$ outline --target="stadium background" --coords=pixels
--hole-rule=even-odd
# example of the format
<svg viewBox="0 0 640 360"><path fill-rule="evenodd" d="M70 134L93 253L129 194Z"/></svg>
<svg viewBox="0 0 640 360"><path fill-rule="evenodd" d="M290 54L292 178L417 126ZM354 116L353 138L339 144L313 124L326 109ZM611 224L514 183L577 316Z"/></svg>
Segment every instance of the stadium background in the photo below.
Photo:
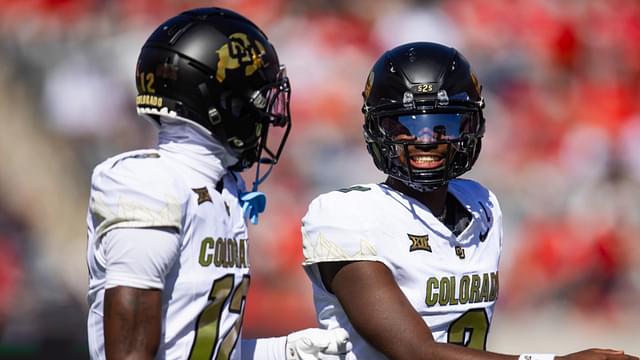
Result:
<svg viewBox="0 0 640 360"><path fill-rule="evenodd" d="M633 0L577 0L345 1L289 0L187 1L167 0L0 0L0 358L38 358L43 354L57 358L86 358L86 313L85 216L91 168L113 154L155 143L153 126L136 117L134 103L134 69L138 51L149 32L163 20L189 7L218 5L233 9L251 18L269 34L289 72L292 83L293 130L282 161L262 188L269 195L268 211L251 231L253 277L243 330L247 336L279 335L315 324L309 283L302 271L299 223L309 201L319 193L355 183L383 180L365 150L361 133L361 92L370 66L383 50L408 41L429 39L458 47L469 58L485 87L487 127L483 155L469 176L481 180L499 196L505 216L505 239L501 270L501 292L487 348L498 351L565 352L587 347L614 347L640 354L640 243L640 2Z"/></svg>

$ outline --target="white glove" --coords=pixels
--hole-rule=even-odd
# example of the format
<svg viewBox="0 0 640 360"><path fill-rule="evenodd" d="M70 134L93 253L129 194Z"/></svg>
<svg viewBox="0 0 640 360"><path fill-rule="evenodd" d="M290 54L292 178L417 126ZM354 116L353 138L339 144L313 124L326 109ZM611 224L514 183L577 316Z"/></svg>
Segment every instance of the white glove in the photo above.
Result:
<svg viewBox="0 0 640 360"><path fill-rule="evenodd" d="M332 330L314 329L307 329L295 332L287 336L286 349L286 360L333 360L356 359L351 352L352 347L347 331L341 328L337 328Z"/></svg>

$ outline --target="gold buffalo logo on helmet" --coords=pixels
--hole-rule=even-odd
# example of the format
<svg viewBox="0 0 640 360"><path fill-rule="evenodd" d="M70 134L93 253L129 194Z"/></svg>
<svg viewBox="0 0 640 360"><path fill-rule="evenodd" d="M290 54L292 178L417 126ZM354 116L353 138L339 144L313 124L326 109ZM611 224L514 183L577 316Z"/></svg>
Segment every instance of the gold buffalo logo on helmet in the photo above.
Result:
<svg viewBox="0 0 640 360"><path fill-rule="evenodd" d="M229 36L229 42L226 43L216 51L219 59L217 64L216 79L221 83L226 79L226 70L234 70L244 66L244 76L250 76L258 69L265 65L261 57L266 53L265 47L258 41L254 40L252 44L247 35L243 33L235 33Z"/></svg>

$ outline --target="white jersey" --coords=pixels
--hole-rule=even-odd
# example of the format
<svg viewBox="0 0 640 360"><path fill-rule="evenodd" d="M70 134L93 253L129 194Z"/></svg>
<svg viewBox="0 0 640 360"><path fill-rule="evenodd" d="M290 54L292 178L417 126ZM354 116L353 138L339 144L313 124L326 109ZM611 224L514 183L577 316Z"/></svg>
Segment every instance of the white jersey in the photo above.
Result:
<svg viewBox="0 0 640 360"><path fill-rule="evenodd" d="M449 182L449 190L472 215L472 221L457 237L431 213L429 209L414 199L396 191L383 184L366 184L324 194L316 198L310 205L302 226L305 269L313 284L314 301L320 327L330 329L343 326L350 334L354 353L358 359L374 360L387 358L371 346L355 331L337 298L324 287L317 267L317 263L341 261L379 261L390 270L401 290L431 330L436 341L454 343L481 349L485 349L487 334L498 294L498 266L502 243L502 216L497 199L491 192L474 181L457 179Z"/></svg>
<svg viewBox="0 0 640 360"><path fill-rule="evenodd" d="M95 168L92 178L91 197L88 218L88 261L90 274L88 298L90 306L88 321L89 344L92 358L104 359L103 304L107 271L102 238L111 230L122 228L170 228L177 232L179 239L179 250L163 282L162 299L162 333L157 359L208 359L212 358L241 359L239 340L245 296L249 285L249 274L247 230L237 196L245 187L238 175L227 173L218 187L206 176L192 169L161 150L142 150L123 154L107 160Z"/></svg>

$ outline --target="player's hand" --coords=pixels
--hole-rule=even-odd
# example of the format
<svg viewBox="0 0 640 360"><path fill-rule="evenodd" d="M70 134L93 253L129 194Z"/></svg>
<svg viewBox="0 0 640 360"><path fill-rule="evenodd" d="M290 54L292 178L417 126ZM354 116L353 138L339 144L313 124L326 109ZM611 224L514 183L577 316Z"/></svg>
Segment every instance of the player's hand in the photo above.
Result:
<svg viewBox="0 0 640 360"><path fill-rule="evenodd" d="M287 336L286 351L287 360L313 360L317 359L326 360L346 360L355 358L351 352L352 346L347 332L341 328L331 330L315 329L307 329L292 333Z"/></svg>
<svg viewBox="0 0 640 360"><path fill-rule="evenodd" d="M629 355L620 350L602 349L590 349L570 354L563 356L556 356L555 359L558 360L639 360L638 356Z"/></svg>

